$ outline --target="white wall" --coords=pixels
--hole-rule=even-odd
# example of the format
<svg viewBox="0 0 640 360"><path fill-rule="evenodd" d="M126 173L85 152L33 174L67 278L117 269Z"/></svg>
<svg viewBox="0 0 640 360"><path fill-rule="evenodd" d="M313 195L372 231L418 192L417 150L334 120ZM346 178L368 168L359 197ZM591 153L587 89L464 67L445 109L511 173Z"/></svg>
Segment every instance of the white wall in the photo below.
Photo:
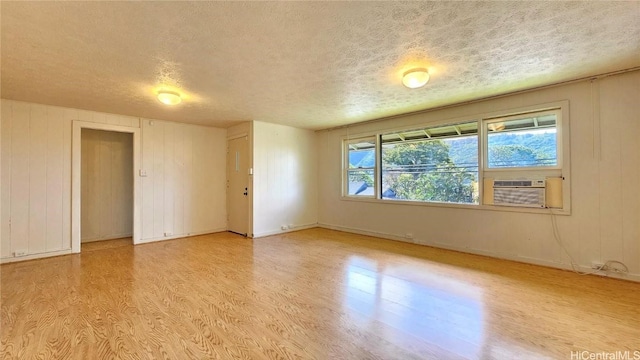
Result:
<svg viewBox="0 0 640 360"><path fill-rule="evenodd" d="M70 247L70 170L71 126L64 109L41 106L2 100L2 177L1 196L2 217L1 226L2 231L0 256L5 257L13 256L13 252L25 252L29 254L59 251ZM68 131L64 131L60 124L68 124Z"/></svg>
<svg viewBox="0 0 640 360"><path fill-rule="evenodd" d="M81 136L82 140L81 159L81 242L111 239L132 236L133 224L133 136L129 133L83 129Z"/></svg>
<svg viewBox="0 0 640 360"><path fill-rule="evenodd" d="M281 225L291 226L293 230L316 225L317 221L317 140L314 132L285 126L253 121L253 165L254 169L253 184L253 233L255 237L283 232Z"/></svg>
<svg viewBox="0 0 640 360"><path fill-rule="evenodd" d="M71 244L70 214L71 180L71 125L73 119L95 122L137 127L139 122L137 118L5 100L2 100L1 134L2 138L1 158L2 176L0 193L2 210L0 248L0 255L3 260L12 258L15 252L25 252L28 258L44 254L53 255L70 252Z"/></svg>
<svg viewBox="0 0 640 360"><path fill-rule="evenodd" d="M591 82L583 82L529 92L441 110L352 126L348 130L351 137L361 133L414 125L418 126L427 123L569 99L571 139L570 147L571 151L571 200L572 214L568 216L556 216L561 239L579 265L589 267L592 261L619 260L627 264L634 279L640 280L640 154L640 72L636 71ZM564 268L569 267L569 259L554 240L550 215L416 205L364 202L341 199L341 138L347 134L347 128L318 132L319 175L319 223L325 227L372 234L399 240L407 233L413 233L416 243L448 248Z"/></svg>
<svg viewBox="0 0 640 360"><path fill-rule="evenodd" d="M226 229L225 190L225 160L226 130L220 129L158 121L151 127L149 121L131 117L6 100L2 100L1 137L1 183L0 256L3 262L12 260L15 251L25 251L28 256L19 259L71 253L71 138L72 120L77 120L133 127L139 127L142 121L142 165L148 172L142 183L142 241L146 242L186 235ZM165 236L164 232L174 234Z"/></svg>
<svg viewBox="0 0 640 360"><path fill-rule="evenodd" d="M226 130L222 129L146 119L142 119L142 168L148 175L142 178L142 243L165 238L173 238L226 230Z"/></svg>

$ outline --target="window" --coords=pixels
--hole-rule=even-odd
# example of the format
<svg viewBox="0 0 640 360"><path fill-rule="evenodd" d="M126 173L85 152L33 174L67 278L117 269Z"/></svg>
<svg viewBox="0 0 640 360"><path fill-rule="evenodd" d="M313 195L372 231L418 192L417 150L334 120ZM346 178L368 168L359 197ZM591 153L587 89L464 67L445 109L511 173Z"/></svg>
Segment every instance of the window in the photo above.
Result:
<svg viewBox="0 0 640 360"><path fill-rule="evenodd" d="M555 168L559 166L557 124L560 112L556 110L489 120L485 121L485 130L487 135L486 148L486 169L531 168Z"/></svg>
<svg viewBox="0 0 640 360"><path fill-rule="evenodd" d="M563 141L567 144L569 139L568 102L564 101L509 112L507 116L496 113L474 116L479 120L447 123L405 130L387 131L363 137L344 139L343 196L353 199L366 199L383 202L402 201L417 203L437 203L451 206L455 204L510 207L522 206L555 208L566 214L570 214L570 160L568 149L563 150ZM493 189L505 187L505 181L537 184L534 188L539 190L517 190L528 194L538 192L537 204L522 204L518 202L496 202L495 198L506 190L496 193Z"/></svg>
<svg viewBox="0 0 640 360"><path fill-rule="evenodd" d="M347 196L370 197L376 197L376 180L376 140L374 136L370 138L364 138L345 141L346 155L345 163L346 165L346 186L345 192Z"/></svg>
<svg viewBox="0 0 640 360"><path fill-rule="evenodd" d="M381 149L382 199L459 203L478 203L478 132L477 121L461 124L449 125L381 135Z"/></svg>

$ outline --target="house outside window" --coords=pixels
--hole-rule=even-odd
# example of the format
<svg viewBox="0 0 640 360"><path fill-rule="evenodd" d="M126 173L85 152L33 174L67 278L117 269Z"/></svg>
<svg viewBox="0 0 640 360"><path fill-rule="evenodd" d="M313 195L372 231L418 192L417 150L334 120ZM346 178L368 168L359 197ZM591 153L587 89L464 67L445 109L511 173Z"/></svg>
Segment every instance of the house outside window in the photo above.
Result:
<svg viewBox="0 0 640 360"><path fill-rule="evenodd" d="M363 197L376 197L376 170L377 166L376 155L376 137L369 137L345 141L345 169L346 181L344 194L348 196Z"/></svg>

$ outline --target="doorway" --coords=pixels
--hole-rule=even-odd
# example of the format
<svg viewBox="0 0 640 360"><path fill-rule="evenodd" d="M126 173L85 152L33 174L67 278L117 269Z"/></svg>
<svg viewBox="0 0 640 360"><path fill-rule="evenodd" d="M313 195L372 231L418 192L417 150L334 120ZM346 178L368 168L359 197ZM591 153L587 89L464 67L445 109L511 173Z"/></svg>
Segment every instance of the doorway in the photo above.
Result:
<svg viewBox="0 0 640 360"><path fill-rule="evenodd" d="M91 129L130 134L132 138L132 164L130 171L133 190L132 201L130 205L132 208L132 240L134 245L140 242L141 197L140 188L140 179L137 175L137 172L140 167L140 128L125 126L74 120L72 130L72 157L71 170L72 174L71 191L71 247L72 253L79 253L81 249L82 225L82 216L81 212L82 204L82 191L81 187L82 173L82 133L83 129Z"/></svg>
<svg viewBox="0 0 640 360"><path fill-rule="evenodd" d="M249 174L250 170L249 159L249 149L248 136L242 136L228 140L227 155L227 200L228 230L235 233L247 236L249 223Z"/></svg>
<svg viewBox="0 0 640 360"><path fill-rule="evenodd" d="M133 233L133 137L131 133L90 129L82 129L81 134L81 243L83 247L87 243L117 239L127 239L130 244Z"/></svg>

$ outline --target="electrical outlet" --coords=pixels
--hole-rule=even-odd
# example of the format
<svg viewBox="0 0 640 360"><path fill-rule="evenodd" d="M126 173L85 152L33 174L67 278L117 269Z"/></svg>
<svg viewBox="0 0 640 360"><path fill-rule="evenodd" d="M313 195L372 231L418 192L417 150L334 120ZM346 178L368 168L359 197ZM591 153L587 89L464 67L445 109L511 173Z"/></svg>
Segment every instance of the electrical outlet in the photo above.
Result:
<svg viewBox="0 0 640 360"><path fill-rule="evenodd" d="M287 230L288 228L288 226L286 225L282 225L281 228L281 230Z"/></svg>
<svg viewBox="0 0 640 360"><path fill-rule="evenodd" d="M591 266L592 269L597 270L606 270L606 267L604 263L597 261L592 261Z"/></svg>
<svg viewBox="0 0 640 360"><path fill-rule="evenodd" d="M26 256L28 254L27 250L16 250L14 253L14 257L19 257Z"/></svg>
<svg viewBox="0 0 640 360"><path fill-rule="evenodd" d="M172 232L165 232L164 235L166 237L168 237L172 235Z"/></svg>

